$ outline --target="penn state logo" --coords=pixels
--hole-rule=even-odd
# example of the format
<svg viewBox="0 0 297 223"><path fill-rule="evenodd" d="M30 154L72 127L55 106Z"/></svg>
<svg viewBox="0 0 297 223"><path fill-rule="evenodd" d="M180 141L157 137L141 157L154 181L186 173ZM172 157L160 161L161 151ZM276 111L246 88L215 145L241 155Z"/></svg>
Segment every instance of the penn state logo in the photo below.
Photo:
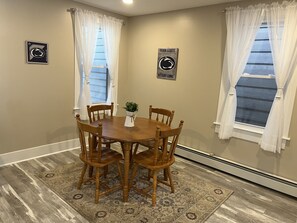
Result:
<svg viewBox="0 0 297 223"><path fill-rule="evenodd" d="M26 41L26 57L27 63L43 64L47 64L48 62L48 47L47 43L35 42L30 41Z"/></svg>
<svg viewBox="0 0 297 223"><path fill-rule="evenodd" d="M175 66L175 60L171 57L167 56L163 56L165 57L160 58L159 63L159 65L158 65L160 69L165 70L172 70Z"/></svg>
<svg viewBox="0 0 297 223"><path fill-rule="evenodd" d="M33 57L38 58L43 58L45 55L45 50L41 49L42 48L34 47L36 48L32 48L30 51L30 55L32 56L33 59Z"/></svg>

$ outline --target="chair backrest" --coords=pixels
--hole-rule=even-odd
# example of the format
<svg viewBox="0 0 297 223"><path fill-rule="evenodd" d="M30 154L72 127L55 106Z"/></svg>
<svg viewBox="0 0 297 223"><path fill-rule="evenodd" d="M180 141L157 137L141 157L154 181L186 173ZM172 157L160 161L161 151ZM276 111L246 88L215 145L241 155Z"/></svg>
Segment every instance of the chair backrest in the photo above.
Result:
<svg viewBox="0 0 297 223"><path fill-rule="evenodd" d="M161 131L160 128L157 128L156 132L154 150L154 163L164 163L169 162L173 160L175 151L178 141L183 125L184 121L180 120L179 127L174 129ZM162 150L160 154L160 151L160 142L162 145Z"/></svg>
<svg viewBox="0 0 297 223"><path fill-rule="evenodd" d="M89 121L92 122L102 119L104 119L108 117L112 117L113 115L114 104L113 102L109 105L102 104L100 105L92 105L94 106L87 105L87 109L89 118Z"/></svg>
<svg viewBox="0 0 297 223"><path fill-rule="evenodd" d="M76 117L79 136L81 147L81 151L80 158L84 160L85 161L91 161L91 159L95 158L93 155L95 151L97 155L96 159L99 163L101 160L101 152L102 146L101 142L102 132L102 126L100 122L97 126L93 126L89 124L82 122L78 113Z"/></svg>
<svg viewBox="0 0 297 223"><path fill-rule="evenodd" d="M169 126L171 126L172 121L174 116L174 111L166 110L168 109L158 108L153 108L151 104L149 107L149 119L155 119L155 120L163 123Z"/></svg>

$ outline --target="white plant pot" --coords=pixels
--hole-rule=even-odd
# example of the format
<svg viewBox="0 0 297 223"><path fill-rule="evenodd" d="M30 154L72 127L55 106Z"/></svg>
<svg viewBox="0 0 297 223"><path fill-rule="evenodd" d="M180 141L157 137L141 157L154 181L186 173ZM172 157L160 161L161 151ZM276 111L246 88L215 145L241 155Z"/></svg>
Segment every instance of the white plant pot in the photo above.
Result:
<svg viewBox="0 0 297 223"><path fill-rule="evenodd" d="M124 126L129 127L134 127L134 123L136 116L136 112L132 112L126 111L126 117Z"/></svg>

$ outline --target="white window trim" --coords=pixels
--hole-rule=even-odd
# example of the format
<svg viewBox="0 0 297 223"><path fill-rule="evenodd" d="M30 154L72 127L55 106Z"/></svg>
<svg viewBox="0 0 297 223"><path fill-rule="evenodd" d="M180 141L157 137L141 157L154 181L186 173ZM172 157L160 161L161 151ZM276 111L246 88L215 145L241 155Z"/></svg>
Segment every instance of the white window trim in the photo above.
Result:
<svg viewBox="0 0 297 223"><path fill-rule="evenodd" d="M259 74L255 74L243 73L241 76L241 77L252 78L268 79L275 79L275 75L271 74L265 75Z"/></svg>
<svg viewBox="0 0 297 223"><path fill-rule="evenodd" d="M232 137L241 139L252 142L259 143L259 142L261 139L263 133L264 127L247 124L243 123L235 122L234 126L233 131ZM220 124L221 123L217 122L212 123L215 125L215 132L218 133L220 128ZM288 137L284 137L282 138L283 142L282 141L283 145L287 145L285 144L290 141L290 138ZM284 148L285 148L285 146L281 147Z"/></svg>

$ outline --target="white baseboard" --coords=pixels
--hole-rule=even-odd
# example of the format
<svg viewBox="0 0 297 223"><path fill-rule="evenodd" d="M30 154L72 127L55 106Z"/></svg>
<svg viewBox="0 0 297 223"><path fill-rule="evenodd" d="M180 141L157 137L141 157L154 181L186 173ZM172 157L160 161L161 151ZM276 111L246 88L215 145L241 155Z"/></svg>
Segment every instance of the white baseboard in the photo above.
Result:
<svg viewBox="0 0 297 223"><path fill-rule="evenodd" d="M176 149L175 154L185 158L205 165L244 179L278 191L292 196L297 197L297 182L264 172L258 170L250 167L246 166L218 157L185 146L179 145Z"/></svg>
<svg viewBox="0 0 297 223"><path fill-rule="evenodd" d="M72 139L74 140L69 140L51 144L48 144L40 146L16 151L3 154L0 154L0 166L8 165L10 164L19 162L31 159L49 155L56 153L58 153L64 151L71 150L80 146L79 139Z"/></svg>

